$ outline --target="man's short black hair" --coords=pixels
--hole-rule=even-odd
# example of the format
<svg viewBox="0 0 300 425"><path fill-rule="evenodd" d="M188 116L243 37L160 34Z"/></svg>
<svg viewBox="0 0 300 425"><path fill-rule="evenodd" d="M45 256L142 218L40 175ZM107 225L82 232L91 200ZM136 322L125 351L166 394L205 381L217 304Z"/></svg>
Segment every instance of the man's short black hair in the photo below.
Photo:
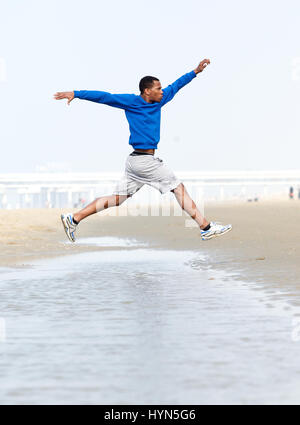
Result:
<svg viewBox="0 0 300 425"><path fill-rule="evenodd" d="M145 76L140 80L139 87L141 93L143 93L146 88L152 88L154 80L155 81L159 81L159 79L155 77L151 76Z"/></svg>

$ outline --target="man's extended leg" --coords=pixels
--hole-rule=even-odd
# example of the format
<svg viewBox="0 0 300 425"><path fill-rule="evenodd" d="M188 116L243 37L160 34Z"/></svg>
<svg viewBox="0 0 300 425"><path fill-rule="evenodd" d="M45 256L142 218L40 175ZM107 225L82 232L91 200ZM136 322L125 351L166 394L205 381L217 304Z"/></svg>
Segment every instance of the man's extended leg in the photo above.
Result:
<svg viewBox="0 0 300 425"><path fill-rule="evenodd" d="M232 229L232 225L225 225L225 226L212 222L208 222L206 218L202 216L196 205L188 193L184 185L181 182L175 189L171 190L174 194L179 204L182 208L185 211L196 221L199 226L201 230L201 236L203 240L207 240L212 238L226 233Z"/></svg>
<svg viewBox="0 0 300 425"><path fill-rule="evenodd" d="M81 221L87 217L108 208L121 205L127 198L132 195L112 195L110 196L106 196L98 198L83 209L73 215L71 214L61 215L61 219L66 233L71 242L75 242L75 234L76 228L80 221Z"/></svg>
<svg viewBox="0 0 300 425"><path fill-rule="evenodd" d="M87 217L108 208L121 205L130 195L112 195L110 196L106 196L98 198L83 209L73 215L73 219L78 223Z"/></svg>
<svg viewBox="0 0 300 425"><path fill-rule="evenodd" d="M182 209L188 213L191 217L191 218L195 220L201 229L207 228L206 227L210 224L206 219L206 218L202 216L196 205L188 193L184 185L181 183L173 190L171 191L174 193L177 200Z"/></svg>

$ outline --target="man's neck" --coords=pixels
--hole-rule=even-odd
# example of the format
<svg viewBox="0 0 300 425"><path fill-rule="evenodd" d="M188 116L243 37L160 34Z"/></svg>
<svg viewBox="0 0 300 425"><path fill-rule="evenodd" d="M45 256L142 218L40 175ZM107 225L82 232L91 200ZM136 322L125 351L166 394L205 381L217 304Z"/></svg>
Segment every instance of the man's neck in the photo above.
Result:
<svg viewBox="0 0 300 425"><path fill-rule="evenodd" d="M154 102L150 101L148 96L144 94L141 94L141 97L148 103L152 103Z"/></svg>

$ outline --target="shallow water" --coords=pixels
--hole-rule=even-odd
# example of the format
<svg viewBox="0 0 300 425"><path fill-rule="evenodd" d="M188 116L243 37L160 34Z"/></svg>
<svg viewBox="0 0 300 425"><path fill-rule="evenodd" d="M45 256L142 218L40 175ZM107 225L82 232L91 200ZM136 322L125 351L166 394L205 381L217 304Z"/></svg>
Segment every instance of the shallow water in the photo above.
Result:
<svg viewBox="0 0 300 425"><path fill-rule="evenodd" d="M139 247L139 248L148 246L148 244L131 238L122 238L107 236L105 237L99 237L81 238L75 243L78 245L85 245L105 247L117 247L121 248L128 247ZM73 244L68 242L67 242L68 245Z"/></svg>
<svg viewBox="0 0 300 425"><path fill-rule="evenodd" d="M0 315L2 322L2 340L0 335L0 403L5 404L81 404L85 403L106 404L156 404L275 403L300 403L300 381L299 342L295 322L298 311L290 305L285 295L264 290L255 284L238 282L222 273L202 267L209 260L196 252L158 251L139 248L129 250L100 251L36 263L33 269L21 270L2 270L0 288Z"/></svg>

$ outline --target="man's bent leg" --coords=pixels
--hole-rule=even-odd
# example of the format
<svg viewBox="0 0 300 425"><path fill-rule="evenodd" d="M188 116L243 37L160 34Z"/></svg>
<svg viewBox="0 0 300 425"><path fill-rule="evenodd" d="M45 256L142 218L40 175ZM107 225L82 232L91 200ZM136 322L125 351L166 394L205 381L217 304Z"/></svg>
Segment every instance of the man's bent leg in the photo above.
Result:
<svg viewBox="0 0 300 425"><path fill-rule="evenodd" d="M98 198L83 209L73 215L73 219L78 223L87 217L108 208L121 205L127 198L131 196L132 195L112 195L110 196L106 196Z"/></svg>
<svg viewBox="0 0 300 425"><path fill-rule="evenodd" d="M206 218L202 216L196 205L188 193L185 187L181 182L175 189L171 190L174 193L177 200L182 209L188 213L191 217L191 218L195 220L201 229L205 229L210 223L206 220Z"/></svg>

